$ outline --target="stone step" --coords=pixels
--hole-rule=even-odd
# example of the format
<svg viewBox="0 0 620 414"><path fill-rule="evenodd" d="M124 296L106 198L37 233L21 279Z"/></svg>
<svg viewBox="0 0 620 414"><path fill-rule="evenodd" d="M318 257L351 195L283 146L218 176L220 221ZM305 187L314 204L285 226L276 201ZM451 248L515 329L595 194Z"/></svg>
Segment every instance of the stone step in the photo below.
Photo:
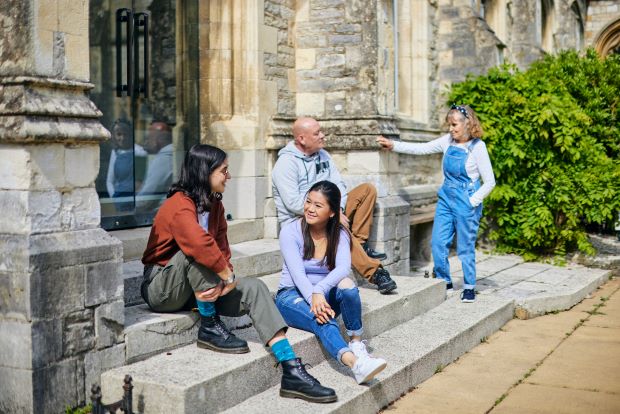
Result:
<svg viewBox="0 0 620 414"><path fill-rule="evenodd" d="M109 231L109 234L120 240L123 244L123 256L125 261L139 260L144 252L150 232L151 227L142 227L133 229ZM263 238L263 227L264 225L262 220L232 220L227 222L228 226L227 234L230 245L258 239Z"/></svg>
<svg viewBox="0 0 620 414"><path fill-rule="evenodd" d="M329 359L308 370L325 385L334 388L338 396L338 401L331 404L311 404L298 399L279 398L279 384L228 409L225 413L264 413L267 406L270 413L312 413L375 413L407 392L477 345L486 337L496 331L513 317L514 305L511 300L489 296L482 296L473 304L464 304L455 296L427 313L376 336L369 343L375 355L385 358L388 362L387 368L368 385L357 385L349 369ZM185 413L203 411L203 401L188 401L186 405L178 407Z"/></svg>
<svg viewBox="0 0 620 414"><path fill-rule="evenodd" d="M137 409L146 414L153 413L214 412L229 408L279 383L280 374L274 368L273 356L261 345L254 328L237 329L236 334L248 340L251 352L247 354L237 355L218 354L197 348L195 344L197 315L189 313L165 315L150 314L150 319L128 318L125 338L127 359L135 359L152 354L154 349L164 346L179 346L184 339L192 344L161 353L148 359L105 372L101 377L103 394L108 401L119 398L122 391L118 385L127 373L134 379L134 399ZM398 284L398 293L393 295L380 295L375 289L365 286L359 287L362 299L365 337L370 338L395 327L435 307L445 300L445 290L443 282L431 279L403 277L394 277ZM290 328L288 336L297 353L305 362L316 365L328 358L312 334ZM262 278L273 293L276 289L279 275L273 274Z"/></svg>
<svg viewBox="0 0 620 414"><path fill-rule="evenodd" d="M232 244L230 246L232 255L231 259L235 272L239 276L248 276L253 277L265 275L281 271L282 261L278 239L258 239ZM140 260L130 260L123 263L124 292L125 306L131 306L144 303L140 294L140 285L142 281L143 270L143 266Z"/></svg>

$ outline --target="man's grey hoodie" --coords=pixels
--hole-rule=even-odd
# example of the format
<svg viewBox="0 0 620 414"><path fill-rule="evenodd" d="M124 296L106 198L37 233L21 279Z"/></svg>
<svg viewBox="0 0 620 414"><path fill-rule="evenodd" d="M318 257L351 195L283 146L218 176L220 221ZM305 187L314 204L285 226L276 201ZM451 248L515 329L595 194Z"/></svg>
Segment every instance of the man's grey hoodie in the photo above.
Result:
<svg viewBox="0 0 620 414"><path fill-rule="evenodd" d="M327 180L337 185L342 195L341 208L345 208L347 196L347 189L338 170L328 152L322 149L312 155L307 156L295 146L295 142L291 140L278 154L278 158L272 172L273 193L279 222L283 224L288 224L303 215L303 208L307 192L313 184L320 181Z"/></svg>

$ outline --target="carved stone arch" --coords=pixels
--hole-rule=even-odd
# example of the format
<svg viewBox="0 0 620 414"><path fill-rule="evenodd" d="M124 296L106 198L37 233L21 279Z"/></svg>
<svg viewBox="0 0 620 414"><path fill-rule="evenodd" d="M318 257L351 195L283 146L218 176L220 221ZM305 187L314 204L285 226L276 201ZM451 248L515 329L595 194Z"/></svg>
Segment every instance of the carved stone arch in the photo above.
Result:
<svg viewBox="0 0 620 414"><path fill-rule="evenodd" d="M604 57L611 53L620 53L620 18L619 18L609 24L599 32L594 43L595 44L595 48L599 55Z"/></svg>

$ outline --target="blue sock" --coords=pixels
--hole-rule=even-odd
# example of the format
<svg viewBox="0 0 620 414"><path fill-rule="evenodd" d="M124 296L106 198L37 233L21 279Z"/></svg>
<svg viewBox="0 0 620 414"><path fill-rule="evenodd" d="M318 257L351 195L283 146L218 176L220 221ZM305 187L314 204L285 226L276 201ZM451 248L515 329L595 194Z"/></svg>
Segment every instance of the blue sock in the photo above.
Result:
<svg viewBox="0 0 620 414"><path fill-rule="evenodd" d="M197 305L199 312L201 316L210 317L215 316L216 313L214 303L212 302L201 301L197 300Z"/></svg>
<svg viewBox="0 0 620 414"><path fill-rule="evenodd" d="M295 353L288 340L289 339L284 339L277 342L270 347L274 355L278 362L286 361L295 359L296 357Z"/></svg>

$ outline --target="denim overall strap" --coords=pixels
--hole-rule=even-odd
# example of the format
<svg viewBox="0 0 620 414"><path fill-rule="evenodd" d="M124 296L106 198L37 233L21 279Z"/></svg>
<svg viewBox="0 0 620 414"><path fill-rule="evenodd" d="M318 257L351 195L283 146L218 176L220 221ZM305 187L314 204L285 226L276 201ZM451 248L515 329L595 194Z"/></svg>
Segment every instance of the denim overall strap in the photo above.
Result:
<svg viewBox="0 0 620 414"><path fill-rule="evenodd" d="M476 282L475 261L475 246L481 210L481 206L474 208L468 199L480 186L479 180L473 182L468 175L466 169L466 161L478 140L474 139L464 148L456 146L450 146L444 155L443 164L444 182L438 193L438 200L433 228L432 247L435 270L436 275L451 284L451 279L448 259L449 251L455 232L457 237L457 253L463 265L464 281L464 288L469 289L474 288Z"/></svg>

